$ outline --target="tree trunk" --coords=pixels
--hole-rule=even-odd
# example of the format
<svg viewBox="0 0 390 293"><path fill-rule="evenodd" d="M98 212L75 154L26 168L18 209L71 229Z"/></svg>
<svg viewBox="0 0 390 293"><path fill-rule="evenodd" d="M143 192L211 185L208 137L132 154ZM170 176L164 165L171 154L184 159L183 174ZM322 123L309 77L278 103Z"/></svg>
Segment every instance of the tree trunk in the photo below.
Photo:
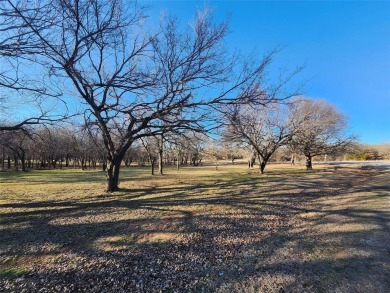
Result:
<svg viewBox="0 0 390 293"><path fill-rule="evenodd" d="M250 157L248 161L248 164L249 168L253 168L255 163L255 157Z"/></svg>
<svg viewBox="0 0 390 293"><path fill-rule="evenodd" d="M154 175L155 159L154 157L153 157L150 158L151 166L151 175Z"/></svg>
<svg viewBox="0 0 390 293"><path fill-rule="evenodd" d="M20 156L22 171L25 172L26 172L26 166L25 153L22 149L21 152Z"/></svg>
<svg viewBox="0 0 390 293"><path fill-rule="evenodd" d="M295 153L291 153L291 166L295 166Z"/></svg>
<svg viewBox="0 0 390 293"><path fill-rule="evenodd" d="M107 162L106 158L103 158L102 165L102 171L105 172L107 168Z"/></svg>
<svg viewBox="0 0 390 293"><path fill-rule="evenodd" d="M264 158L262 157L258 154L259 166L259 172L262 174L264 174L264 172L267 162L269 158L267 157Z"/></svg>
<svg viewBox="0 0 390 293"><path fill-rule="evenodd" d="M2 160L2 170L5 170L5 152L3 147Z"/></svg>
<svg viewBox="0 0 390 293"><path fill-rule="evenodd" d="M17 155L14 155L14 165L15 171L16 171L20 170L18 168L18 159Z"/></svg>
<svg viewBox="0 0 390 293"><path fill-rule="evenodd" d="M312 170L312 157L309 155L307 155L306 158L306 170Z"/></svg>
<svg viewBox="0 0 390 293"><path fill-rule="evenodd" d="M119 186L119 173L122 159L117 157L114 157L109 163L107 167L107 192L111 192L118 191L119 189L118 184Z"/></svg>
<svg viewBox="0 0 390 293"><path fill-rule="evenodd" d="M262 160L259 165L259 170L261 174L264 174L264 172L266 165L267 162L263 160Z"/></svg>
<svg viewBox="0 0 390 293"><path fill-rule="evenodd" d="M159 147L159 153L158 151L159 156L158 157L159 163L158 168L159 166L159 174L162 175L163 175L163 146L161 142L161 145Z"/></svg>

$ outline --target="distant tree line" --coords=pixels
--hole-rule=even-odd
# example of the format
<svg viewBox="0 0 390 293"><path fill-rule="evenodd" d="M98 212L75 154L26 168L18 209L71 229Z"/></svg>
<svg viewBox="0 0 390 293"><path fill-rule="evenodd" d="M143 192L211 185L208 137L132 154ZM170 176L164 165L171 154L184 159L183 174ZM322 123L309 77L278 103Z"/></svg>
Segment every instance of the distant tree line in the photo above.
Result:
<svg viewBox="0 0 390 293"><path fill-rule="evenodd" d="M152 174L163 174L163 166L174 166L179 170L181 166L198 166L206 159L217 164L218 160L230 160L233 165L236 159L246 158L250 168L257 161L260 173L264 173L267 163L273 160L290 161L293 165L299 156L306 158L307 170L312 168L311 158L321 156L324 160L342 156L346 159L372 160L383 159L384 155L375 150L354 144L354 137L345 134L345 118L332 106L323 101L296 98L284 103L270 103L266 106L258 105L229 106L224 113L225 119L222 125L222 135L218 140L193 132L187 132L179 135L170 133L139 138L126 152L121 163L126 166L133 164L140 166L150 165ZM57 126L35 127L28 130L10 131L3 132L0 136L1 155L0 160L2 170L53 169L73 168L86 169L99 169L106 171L109 162L102 137L100 132L94 131L85 126Z"/></svg>
<svg viewBox="0 0 390 293"><path fill-rule="evenodd" d="M58 169L73 168L85 170L90 169L100 169L106 171L108 161L101 137L94 135L85 129L80 128L76 132L74 127L70 128L54 126L50 127L41 127L31 128L27 131L9 131L1 133L0 138L0 145L1 151L0 160L1 170L6 170L27 171L27 169ZM180 137L167 137L164 141L164 145L162 159L162 164L166 166L174 165L178 167L185 165L191 165L198 166L202 161L204 152L204 141L194 136L190 138ZM127 151L122 162L124 166L129 166L133 164L140 166L147 164L152 167L152 174L154 174L154 165L157 161L159 153L159 148L155 138L151 137L148 142L143 139L138 141ZM160 168L162 174L162 165Z"/></svg>
<svg viewBox="0 0 390 293"><path fill-rule="evenodd" d="M366 161L369 160L389 160L390 158L390 145L382 144L384 145L363 145L357 144L351 151L346 154L345 159L348 160Z"/></svg>

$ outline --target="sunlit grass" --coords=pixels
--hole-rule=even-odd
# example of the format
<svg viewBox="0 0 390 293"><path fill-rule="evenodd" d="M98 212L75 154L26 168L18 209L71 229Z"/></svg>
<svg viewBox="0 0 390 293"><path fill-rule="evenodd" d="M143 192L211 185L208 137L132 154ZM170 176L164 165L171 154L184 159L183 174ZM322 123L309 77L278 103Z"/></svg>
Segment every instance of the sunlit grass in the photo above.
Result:
<svg viewBox="0 0 390 293"><path fill-rule="evenodd" d="M383 233L386 217L382 214L383 220L377 220L377 211L387 212L388 190L386 186L389 173L377 174L372 171L352 170L336 170L322 166L309 173L304 168L285 165L271 165L267 167L267 173L261 176L255 168L250 170L244 165L220 165L217 171L214 166L184 167L178 171L173 167L165 168L164 175L151 175L149 167L133 167L121 169L120 191L113 193L105 193L105 173L100 170L55 170L0 173L0 234L2 249L15 256L11 263L1 263L0 268L0 278L15 279L28 273L36 266L54 267L64 251L76 261L69 264L69 269L77 269L80 251L88 251L124 253L142 245L167 245L178 242L195 229L200 229L198 236L222 245L226 242L240 244L243 237L225 239L220 233L243 228L251 229L250 222L260 223L261 228L253 239L246 239L249 243L244 259L237 259L237 266L245 266L248 261L260 267L264 264L276 264L282 261L307 262L343 262L333 267L348 266L354 258L368 258L374 255L371 236ZM334 281L333 272L329 272L320 285L312 284L313 288L329 288L328 280ZM205 219L216 225L212 229L202 224ZM268 283L273 278L263 275L258 279ZM374 185L368 176L375 176L379 182ZM287 281L286 275L280 274L279 280ZM244 282L244 286L255 286ZM241 284L232 284L238 288Z"/></svg>
<svg viewBox="0 0 390 293"><path fill-rule="evenodd" d="M14 266L6 267L8 266L2 267L0 264L0 278L17 278L22 276L28 272L27 270L21 267Z"/></svg>

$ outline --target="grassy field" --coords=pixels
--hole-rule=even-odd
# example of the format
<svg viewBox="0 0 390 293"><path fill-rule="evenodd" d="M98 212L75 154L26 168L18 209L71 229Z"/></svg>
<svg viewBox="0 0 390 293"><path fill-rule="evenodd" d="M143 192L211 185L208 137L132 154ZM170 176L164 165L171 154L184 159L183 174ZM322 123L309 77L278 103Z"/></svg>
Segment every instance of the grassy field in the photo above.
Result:
<svg viewBox="0 0 390 293"><path fill-rule="evenodd" d="M0 173L0 292L285 292L390 292L390 170L352 168L347 166L338 169L328 166L316 166L314 172L306 172L300 167L270 165L264 176L242 165L230 166L181 168L180 172L168 168L164 176L151 176L147 168L130 167L122 170L120 192L110 194L104 193L104 173L100 171L53 170L22 173Z"/></svg>

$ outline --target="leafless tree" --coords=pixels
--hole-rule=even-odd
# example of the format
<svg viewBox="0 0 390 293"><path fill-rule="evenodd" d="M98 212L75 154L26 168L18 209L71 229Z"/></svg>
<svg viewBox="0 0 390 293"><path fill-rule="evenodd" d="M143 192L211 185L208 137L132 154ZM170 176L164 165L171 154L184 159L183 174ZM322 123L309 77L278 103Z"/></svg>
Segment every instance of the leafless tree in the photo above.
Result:
<svg viewBox="0 0 390 293"><path fill-rule="evenodd" d="M14 159L15 165L15 170L18 170L19 166L19 162L20 160L22 172L27 170L26 161L28 146L32 138L23 131L20 130L12 132L7 132L0 135L0 145L4 149L8 149L12 155ZM5 159L3 154L3 160Z"/></svg>
<svg viewBox="0 0 390 293"><path fill-rule="evenodd" d="M140 138L140 141L146 152L148 157L149 162L151 165L151 175L153 175L155 174L154 169L155 171L155 165L156 159L158 155L158 147L156 144L157 142L155 138L148 136L144 136L146 137Z"/></svg>
<svg viewBox="0 0 390 293"><path fill-rule="evenodd" d="M291 137L293 130L291 126L291 122L287 113L285 105L277 103L268 103L266 106L262 105L236 105L228 109L225 113L225 117L227 121L224 133L224 140L240 142L242 146L252 148L259 161L259 171L263 174L266 166L270 158L279 147L286 144Z"/></svg>
<svg viewBox="0 0 390 293"><path fill-rule="evenodd" d="M345 116L341 113L333 106L322 100L298 99L293 105L291 112L293 119L293 126L295 130L294 134L290 143L293 149L298 151L306 156L306 169L312 170L312 158L321 155L335 155L344 151L355 142L355 137L351 135L347 134L347 122Z"/></svg>

